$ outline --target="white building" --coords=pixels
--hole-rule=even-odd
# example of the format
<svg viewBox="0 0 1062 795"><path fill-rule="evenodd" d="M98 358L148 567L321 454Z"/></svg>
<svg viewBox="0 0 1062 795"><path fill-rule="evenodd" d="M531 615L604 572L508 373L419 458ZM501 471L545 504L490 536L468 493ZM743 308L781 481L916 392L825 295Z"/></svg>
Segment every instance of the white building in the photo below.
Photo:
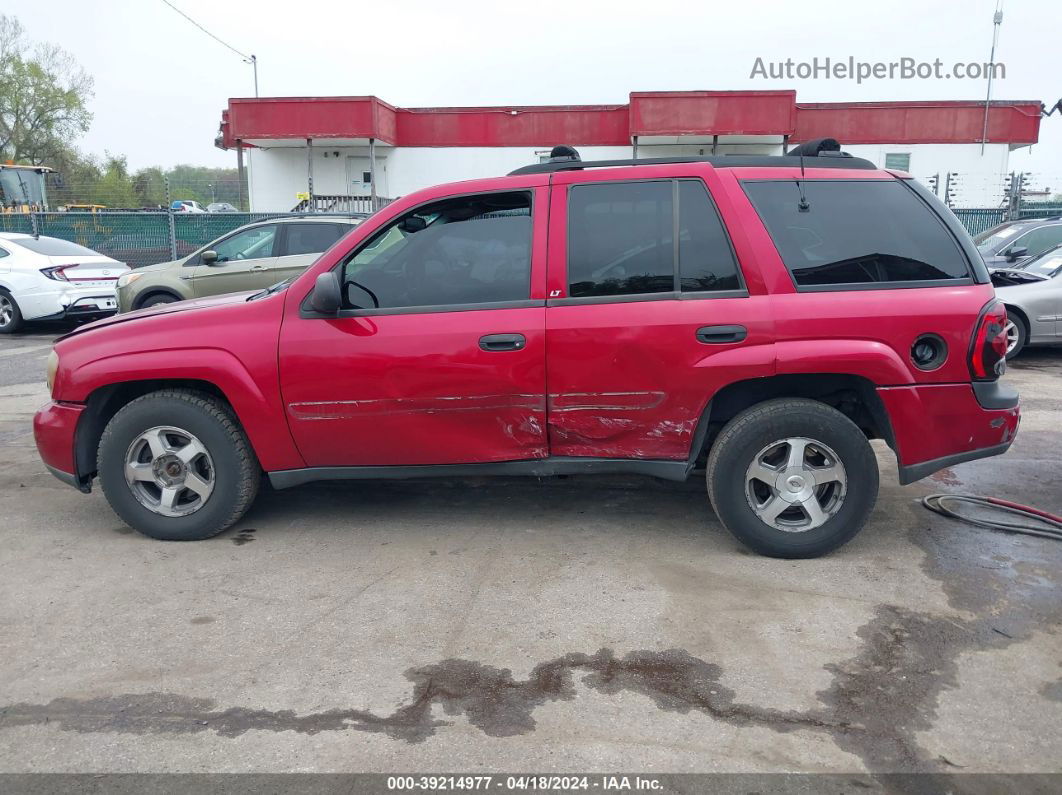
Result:
<svg viewBox="0 0 1062 795"><path fill-rule="evenodd" d="M396 108L374 97L232 98L223 114L217 145L238 151L241 167L246 166L250 209L257 212L286 211L311 205L319 209L369 209L372 198L391 199L436 183L499 175L544 158L554 144L576 145L584 160L725 154L782 154L791 144L819 137L835 137L846 151L884 167L908 171L926 183L938 176L940 195L948 184L953 206L999 206L1011 149L1037 143L1041 103L1034 101L993 101L989 109L987 141L982 145L985 103L963 101L799 104L793 91L633 92L627 105L436 108Z"/></svg>

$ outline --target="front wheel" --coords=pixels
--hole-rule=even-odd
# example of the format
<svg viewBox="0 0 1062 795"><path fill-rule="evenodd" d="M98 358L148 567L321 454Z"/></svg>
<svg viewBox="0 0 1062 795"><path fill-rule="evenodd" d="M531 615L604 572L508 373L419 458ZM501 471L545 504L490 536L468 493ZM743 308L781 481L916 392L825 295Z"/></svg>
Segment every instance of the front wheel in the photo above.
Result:
<svg viewBox="0 0 1062 795"><path fill-rule="evenodd" d="M863 528L879 493L877 461L864 434L847 416L824 404L806 399L776 399L757 404L729 421L716 440L707 461L707 481L710 500L721 522L734 536L758 553L778 558L809 558L821 556L845 544Z"/></svg>
<svg viewBox="0 0 1062 795"><path fill-rule="evenodd" d="M256 496L261 474L254 452L232 413L224 403L205 393L182 390L166 390L143 395L120 409L106 426L99 445L97 467L102 489L113 510L130 526L153 539L177 541L205 539L215 535L240 519Z"/></svg>

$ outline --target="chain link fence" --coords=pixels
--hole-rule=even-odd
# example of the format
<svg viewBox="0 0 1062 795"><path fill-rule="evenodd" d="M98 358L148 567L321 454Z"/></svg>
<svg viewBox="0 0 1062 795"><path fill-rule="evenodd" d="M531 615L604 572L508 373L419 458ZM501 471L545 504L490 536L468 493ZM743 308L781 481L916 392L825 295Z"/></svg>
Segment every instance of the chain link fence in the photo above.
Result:
<svg viewBox="0 0 1062 795"><path fill-rule="evenodd" d="M245 224L271 218L322 217L330 213L179 213L144 211L108 211L95 212L0 213L0 232L15 232L55 237L75 242L134 267L139 267L180 258ZM953 211L972 236L1008 220L1006 208L958 208ZM1018 210L1017 219L1062 216L1062 204L1026 204ZM336 217L367 217L367 212L332 213Z"/></svg>
<svg viewBox="0 0 1062 795"><path fill-rule="evenodd" d="M286 213L179 213L140 211L106 211L102 212L54 212L19 214L0 214L0 232L16 232L54 237L74 242L125 263L134 268L180 258L245 224L273 218L302 217L325 217L323 213L306 214ZM346 213L335 217L365 217L368 213Z"/></svg>

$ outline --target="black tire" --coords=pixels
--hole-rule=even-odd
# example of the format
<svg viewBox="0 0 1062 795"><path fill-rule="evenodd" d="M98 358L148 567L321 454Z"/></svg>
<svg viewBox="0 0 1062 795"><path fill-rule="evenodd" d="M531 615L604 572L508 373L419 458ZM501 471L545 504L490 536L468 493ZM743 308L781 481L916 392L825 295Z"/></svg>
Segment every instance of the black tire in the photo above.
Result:
<svg viewBox="0 0 1062 795"><path fill-rule="evenodd" d="M175 302L182 300L177 297L169 293L155 293L142 300L137 308L141 309L151 307L157 305Z"/></svg>
<svg viewBox="0 0 1062 795"><path fill-rule="evenodd" d="M735 417L723 428L710 451L706 473L710 501L723 525L740 541L758 553L773 557L792 559L819 557L843 545L862 529L876 501L879 483L876 458L863 432L842 413L820 402L804 399L776 399L757 404ZM847 482L836 512L818 527L798 532L789 532L775 528L757 515L747 494L746 473L758 453L778 441L799 436L817 441L833 450L843 466Z"/></svg>
<svg viewBox="0 0 1062 795"><path fill-rule="evenodd" d="M1015 346L1006 354L1006 359L1009 361L1015 358L1021 353L1027 342L1028 338L1028 327L1024 319L1018 314L1012 310L1008 310L1008 320L1014 323L1018 336Z"/></svg>
<svg viewBox="0 0 1062 795"><path fill-rule="evenodd" d="M99 445L97 465L101 487L114 512L129 525L144 535L160 540L185 541L206 539L219 533L240 519L254 500L261 480L261 471L253 450L230 408L217 398L203 392L175 389L149 393L130 402L117 412L105 428ZM185 430L196 437L207 450L211 459L214 482L213 490L200 508L184 516L164 516L149 509L135 496L125 477L126 454L139 435L156 426L171 426Z"/></svg>
<svg viewBox="0 0 1062 795"><path fill-rule="evenodd" d="M24 324L24 321L19 307L13 296L6 290L0 288L0 299L2 299L2 303L8 304L10 308L10 319L6 322L3 321L3 315L0 313L0 334L7 334L14 333L20 330Z"/></svg>

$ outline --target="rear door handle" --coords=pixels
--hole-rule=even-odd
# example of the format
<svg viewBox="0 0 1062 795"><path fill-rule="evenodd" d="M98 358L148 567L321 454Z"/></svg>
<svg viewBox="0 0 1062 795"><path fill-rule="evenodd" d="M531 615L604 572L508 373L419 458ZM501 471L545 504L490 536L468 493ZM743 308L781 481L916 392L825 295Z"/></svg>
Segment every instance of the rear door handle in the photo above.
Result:
<svg viewBox="0 0 1062 795"><path fill-rule="evenodd" d="M722 344L740 342L747 338L747 329L740 325L714 325L699 328L696 333L697 341L707 344Z"/></svg>
<svg viewBox="0 0 1062 795"><path fill-rule="evenodd" d="M263 271L267 268L263 265L254 265L249 268L249 271Z"/></svg>
<svg viewBox="0 0 1062 795"><path fill-rule="evenodd" d="M524 348L526 344L526 339L523 334L504 333L502 334L492 334L481 337L479 341L479 346L482 350L490 352L498 352L520 350Z"/></svg>

